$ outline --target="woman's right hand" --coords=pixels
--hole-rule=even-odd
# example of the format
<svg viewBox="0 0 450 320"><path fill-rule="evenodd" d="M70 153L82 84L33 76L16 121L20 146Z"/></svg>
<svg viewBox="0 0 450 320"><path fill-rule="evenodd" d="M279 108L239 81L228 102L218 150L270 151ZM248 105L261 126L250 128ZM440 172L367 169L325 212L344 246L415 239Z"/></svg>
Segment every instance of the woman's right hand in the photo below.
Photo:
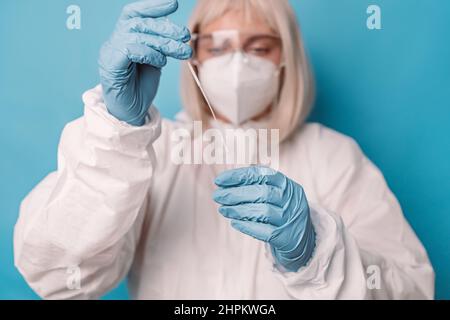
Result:
<svg viewBox="0 0 450 320"><path fill-rule="evenodd" d="M190 39L190 33L188 29L174 24L165 17L178 9L178 0L147 0L133 3L125 6L112 36L102 47L99 60L99 69L105 103L109 112L118 119L132 125L139 126L143 125L149 108L156 96L162 68L167 62L167 56L179 59L189 59L192 54L192 49L187 43Z"/></svg>

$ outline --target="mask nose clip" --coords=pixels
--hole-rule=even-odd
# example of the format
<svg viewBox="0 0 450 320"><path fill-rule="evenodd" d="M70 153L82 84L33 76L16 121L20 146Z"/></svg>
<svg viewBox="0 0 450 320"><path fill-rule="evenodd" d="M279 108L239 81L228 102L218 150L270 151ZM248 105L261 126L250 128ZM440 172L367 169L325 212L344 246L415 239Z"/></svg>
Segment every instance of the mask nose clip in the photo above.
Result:
<svg viewBox="0 0 450 320"><path fill-rule="evenodd" d="M247 53L246 53L242 50L236 50L230 57L229 63L231 64L232 62L240 61L245 64L248 64L250 61L250 59Z"/></svg>

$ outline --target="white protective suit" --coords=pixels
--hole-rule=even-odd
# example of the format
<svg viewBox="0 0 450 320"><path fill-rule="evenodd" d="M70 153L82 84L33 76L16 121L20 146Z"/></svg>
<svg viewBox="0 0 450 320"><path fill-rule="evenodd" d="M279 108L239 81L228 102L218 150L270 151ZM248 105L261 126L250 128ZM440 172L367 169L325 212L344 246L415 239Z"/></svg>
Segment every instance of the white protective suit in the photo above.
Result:
<svg viewBox="0 0 450 320"><path fill-rule="evenodd" d="M404 217L398 202L389 189L381 173L364 155L352 139L318 124L306 124L280 147L280 171L303 186L309 200L312 219L317 236L317 244L310 262L297 272L284 273L274 266L270 253L265 244L233 229L229 221L218 213L218 206L213 200L215 168L207 165L176 165L171 162L168 148L171 131L184 126L182 122L161 121L156 108L150 108L150 120L144 127L133 127L117 120L106 111L100 86L84 94L85 116L66 125L63 131L58 154L58 169L46 177L23 201L14 236L15 264L31 287L43 298L57 299L76 298L98 298L116 286L127 275L131 297L137 299L363 299L367 298L408 299L432 299L434 295L434 272L423 247ZM67 289L68 269L72 266L80 266L81 289ZM380 277L379 290L367 284L367 280L374 274Z"/></svg>

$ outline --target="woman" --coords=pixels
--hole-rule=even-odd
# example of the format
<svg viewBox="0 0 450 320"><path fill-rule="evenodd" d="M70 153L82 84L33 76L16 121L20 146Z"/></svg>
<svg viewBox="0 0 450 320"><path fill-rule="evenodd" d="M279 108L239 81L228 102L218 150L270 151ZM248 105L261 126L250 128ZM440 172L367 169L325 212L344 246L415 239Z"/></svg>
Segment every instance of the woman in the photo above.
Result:
<svg viewBox="0 0 450 320"><path fill-rule="evenodd" d="M101 85L84 94L85 115L67 125L63 132L58 155L58 170L44 179L23 201L15 233L15 263L31 287L43 298L98 298L110 290L127 274L131 297L138 299L325 299L408 298L431 299L434 293L434 274L425 250L404 218L400 207L378 169L367 159L353 140L321 125L304 123L312 103L313 85L295 17L287 0L199 0L188 29L173 24L165 17L177 9L177 0L150 0L127 5L112 36L102 49L100 59ZM264 166L243 167L197 164L174 164L170 155L172 133L180 129L191 130L192 120L202 121L207 128L275 128L280 130L279 173ZM183 69L182 94L186 111L174 122L160 119L157 109L151 105L156 94L161 70L168 57L191 60L206 95L218 119L212 119L205 99L185 64ZM77 275L80 285L67 285Z"/></svg>

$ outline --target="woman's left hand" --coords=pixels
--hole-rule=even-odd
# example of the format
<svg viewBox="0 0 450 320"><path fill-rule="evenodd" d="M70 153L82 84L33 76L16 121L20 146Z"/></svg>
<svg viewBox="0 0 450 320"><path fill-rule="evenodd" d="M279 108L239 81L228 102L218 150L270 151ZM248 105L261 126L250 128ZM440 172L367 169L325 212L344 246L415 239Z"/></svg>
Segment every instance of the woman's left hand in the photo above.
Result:
<svg viewBox="0 0 450 320"><path fill-rule="evenodd" d="M288 271L296 272L300 267L305 266L311 257L315 246L315 232L311 222L309 206L303 188L299 185L281 173L266 167L252 166L254 167L243 168L225 171L216 178L215 182L219 189L214 192L214 200L221 205L219 212L224 216L232 220L231 225L236 229L259 240L269 243L276 263L282 266Z"/></svg>

